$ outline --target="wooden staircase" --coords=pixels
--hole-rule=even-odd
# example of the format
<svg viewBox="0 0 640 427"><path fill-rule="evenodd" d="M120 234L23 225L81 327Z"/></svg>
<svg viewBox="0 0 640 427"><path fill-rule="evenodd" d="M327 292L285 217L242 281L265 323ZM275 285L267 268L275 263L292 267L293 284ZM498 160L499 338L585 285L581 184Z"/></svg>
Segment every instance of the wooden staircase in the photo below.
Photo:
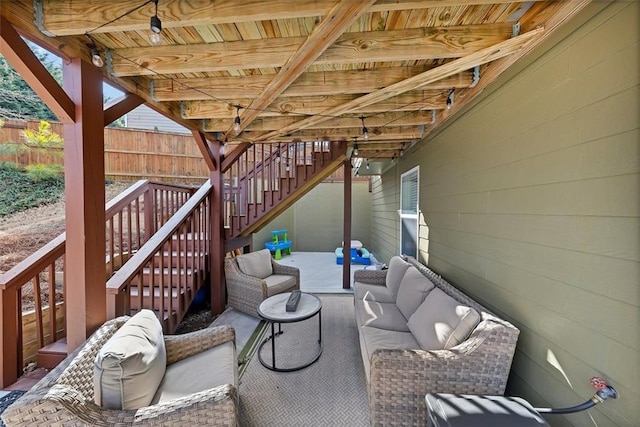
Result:
<svg viewBox="0 0 640 427"><path fill-rule="evenodd" d="M238 184L229 185L225 191L225 199L231 202L225 204L225 238L229 240L241 236L246 236L258 230L296 202L316 185L333 173L336 169L342 166L346 157L346 142L320 142L298 143L278 144L274 150L274 144L255 144L237 160L239 167L230 169L225 175L225 182ZM233 171L247 172L240 175ZM259 157L261 162L251 161Z"/></svg>

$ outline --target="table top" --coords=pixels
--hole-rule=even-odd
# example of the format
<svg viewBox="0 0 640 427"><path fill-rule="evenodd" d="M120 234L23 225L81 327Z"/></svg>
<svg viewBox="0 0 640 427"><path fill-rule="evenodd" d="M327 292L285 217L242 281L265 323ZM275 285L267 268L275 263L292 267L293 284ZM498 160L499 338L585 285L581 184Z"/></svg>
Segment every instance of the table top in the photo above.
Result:
<svg viewBox="0 0 640 427"><path fill-rule="evenodd" d="M287 292L269 297L261 303L258 309L258 314L263 318L271 321L284 323L304 320L314 315L320 311L322 307L321 301L315 295L302 292L297 308L295 312L286 312L286 303L291 293Z"/></svg>

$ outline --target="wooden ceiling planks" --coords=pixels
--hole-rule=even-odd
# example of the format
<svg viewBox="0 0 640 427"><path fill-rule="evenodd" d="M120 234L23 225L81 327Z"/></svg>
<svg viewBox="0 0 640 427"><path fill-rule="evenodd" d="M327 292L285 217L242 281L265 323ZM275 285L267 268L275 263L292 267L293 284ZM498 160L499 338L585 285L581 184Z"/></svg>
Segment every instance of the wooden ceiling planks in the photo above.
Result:
<svg viewBox="0 0 640 427"><path fill-rule="evenodd" d="M365 116L371 143L363 150L370 158L398 156L396 144L406 147L438 129L510 65L563 22L585 6L588 0L548 1L472 0L257 0L192 0L159 0L158 13L163 25L161 45L152 47L147 38L149 19L155 7L151 3L112 23L106 23L142 4L126 0L99 2L88 0L22 0L0 3L2 15L26 35L62 51L68 57L89 57L85 32L91 31L101 51L110 58L103 72L108 79L194 130L211 132L207 137L220 138L226 131L230 141L272 141L334 139L363 142L359 116ZM339 25L326 22L343 16L331 16L332 10L348 10L362 6L354 18ZM245 131L234 137L229 131L238 105L252 109L241 110ZM445 110L448 91L456 89L456 106L450 111ZM315 30L331 27L331 41L324 36L313 41ZM513 24L522 17L522 35L513 39ZM482 72L475 88L471 69L480 64ZM42 33L35 30L34 19Z"/></svg>

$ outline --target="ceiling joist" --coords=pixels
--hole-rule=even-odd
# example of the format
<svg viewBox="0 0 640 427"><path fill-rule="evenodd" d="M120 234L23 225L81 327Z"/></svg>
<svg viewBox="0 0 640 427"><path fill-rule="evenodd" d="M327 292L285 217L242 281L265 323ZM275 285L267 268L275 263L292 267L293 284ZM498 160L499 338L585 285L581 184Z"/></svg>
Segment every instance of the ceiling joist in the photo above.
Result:
<svg viewBox="0 0 640 427"><path fill-rule="evenodd" d="M495 45L512 36L512 25L505 23L450 27L416 28L397 30L344 33L314 61L314 65L343 64L362 62L382 62L412 60L429 60L461 57ZM287 37L216 43L143 47L115 49L108 54L108 67L114 76L159 75L165 74L207 72L282 67L305 41L307 37Z"/></svg>

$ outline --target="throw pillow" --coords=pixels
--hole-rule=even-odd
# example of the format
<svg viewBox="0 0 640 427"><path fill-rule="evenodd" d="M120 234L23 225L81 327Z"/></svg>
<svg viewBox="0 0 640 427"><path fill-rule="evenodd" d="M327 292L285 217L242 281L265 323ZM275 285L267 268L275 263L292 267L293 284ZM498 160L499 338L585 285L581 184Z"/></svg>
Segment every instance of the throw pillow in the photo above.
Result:
<svg viewBox="0 0 640 427"><path fill-rule="evenodd" d="M138 409L149 405L164 375L166 367L166 352L161 324L152 310L142 310L131 318L108 340L98 353L95 360L94 375L94 395L95 403L104 408L121 410Z"/></svg>
<svg viewBox="0 0 640 427"><path fill-rule="evenodd" d="M407 325L422 349L427 350L449 349L461 343L465 340L480 321L480 314L473 308L463 305L437 287L427 295L425 300L409 319Z"/></svg>
<svg viewBox="0 0 640 427"><path fill-rule="evenodd" d="M411 265L400 257L398 256L393 256L389 262L389 267L386 276L386 286L391 292L394 297L397 297L399 287L403 277L408 269Z"/></svg>
<svg viewBox="0 0 640 427"><path fill-rule="evenodd" d="M236 258L238 266L242 273L251 276L263 279L273 274L273 271L271 261L271 252L267 249L263 249L263 250L241 255Z"/></svg>
<svg viewBox="0 0 640 427"><path fill-rule="evenodd" d="M411 266L406 271L400 283L397 296L396 303L397 306L407 320L410 317L422 303L429 292L434 288L434 284L417 270L415 267Z"/></svg>

